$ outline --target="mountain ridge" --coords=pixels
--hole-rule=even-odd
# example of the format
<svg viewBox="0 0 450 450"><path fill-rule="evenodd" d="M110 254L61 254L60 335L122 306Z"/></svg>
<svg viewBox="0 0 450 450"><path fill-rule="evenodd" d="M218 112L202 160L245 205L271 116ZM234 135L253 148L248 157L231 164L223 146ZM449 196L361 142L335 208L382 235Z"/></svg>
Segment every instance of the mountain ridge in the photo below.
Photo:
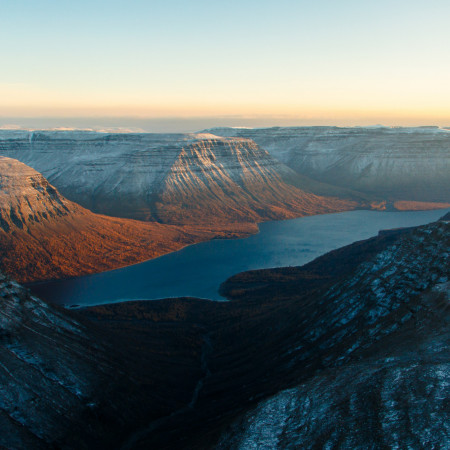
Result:
<svg viewBox="0 0 450 450"><path fill-rule="evenodd" d="M68 198L95 212L115 216L179 224L199 224L205 221L224 222L259 222L265 220L290 218L304 215L353 209L361 204L361 200L347 193L343 195L335 188L322 187L322 191L314 195L315 182L309 181L275 159L249 139L216 137L209 134L108 134L86 132L4 132L0 136L0 154L16 158L38 170Z"/></svg>
<svg viewBox="0 0 450 450"><path fill-rule="evenodd" d="M370 195L376 195L389 201L450 202L450 134L447 129L435 127L341 127L323 126L321 127L281 127L246 129L234 128L212 128L204 131L230 137L243 137L251 139L278 159L296 171L316 180L351 189Z"/></svg>

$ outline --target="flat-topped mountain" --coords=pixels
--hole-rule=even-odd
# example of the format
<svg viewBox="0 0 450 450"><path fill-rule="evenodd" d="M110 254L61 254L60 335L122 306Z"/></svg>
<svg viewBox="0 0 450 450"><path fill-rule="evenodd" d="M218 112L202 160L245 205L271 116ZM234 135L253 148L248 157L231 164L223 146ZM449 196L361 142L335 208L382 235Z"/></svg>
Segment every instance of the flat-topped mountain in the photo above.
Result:
<svg viewBox="0 0 450 450"><path fill-rule="evenodd" d="M194 230L155 223L146 223L128 219L119 219L95 214L63 197L42 175L19 161L5 157L0 157L0 265L3 270L21 281L30 281L79 275L111 269L138 262L178 249L187 244L222 235L213 231ZM250 230L242 230L243 236Z"/></svg>
<svg viewBox="0 0 450 450"><path fill-rule="evenodd" d="M375 127L358 127L350 128L328 127L275 127L250 129L242 128L214 128L206 131L220 136L250 138L278 159L299 173L320 181L392 200L435 202L450 202L450 130L433 127L401 128Z"/></svg>
<svg viewBox="0 0 450 450"><path fill-rule="evenodd" d="M37 169L68 198L95 212L116 216L178 224L214 222L253 222L352 209L358 204L348 199L351 195L310 180L300 175L276 159L249 139L219 137L209 134L110 134L90 132L36 131L3 131L0 135L0 154L15 158Z"/></svg>
<svg viewBox="0 0 450 450"><path fill-rule="evenodd" d="M73 215L86 215L90 213L78 205L65 199L40 173L14 159L4 157L0 157L0 227L6 232L17 230L23 230L28 231L34 225Z"/></svg>

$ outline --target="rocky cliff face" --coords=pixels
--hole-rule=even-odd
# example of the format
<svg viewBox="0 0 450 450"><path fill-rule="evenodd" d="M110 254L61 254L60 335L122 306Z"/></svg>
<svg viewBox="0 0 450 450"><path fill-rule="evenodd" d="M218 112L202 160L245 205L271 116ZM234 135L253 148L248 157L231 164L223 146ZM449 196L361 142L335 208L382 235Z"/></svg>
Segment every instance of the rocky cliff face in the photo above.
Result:
<svg viewBox="0 0 450 450"><path fill-rule="evenodd" d="M5 157L0 157L0 268L20 281L30 281L79 275L111 269L138 262L181 248L185 245L221 235L220 232L196 230L154 223L146 223L97 215L64 198L42 175L19 161ZM250 228L240 230L243 235L255 230Z"/></svg>
<svg viewBox="0 0 450 450"><path fill-rule="evenodd" d="M15 230L23 230L27 231L36 224L48 223L56 219L74 215L84 215L89 213L74 203L68 201L52 186L48 182L42 175L31 168L11 158L0 157L0 226L3 231L8 232Z"/></svg>
<svg viewBox="0 0 450 450"><path fill-rule="evenodd" d="M223 138L207 134L168 135L162 134L109 134L89 132L19 132L5 131L0 134L0 154L16 158L41 172L67 197L94 211L111 215L171 223L201 223L207 220L226 222L244 222L286 218L309 214L337 211L356 207L355 202L319 196L312 193L311 183L302 179L298 174L277 160L250 140L241 138ZM332 189L325 193L332 196L336 191Z"/></svg>
<svg viewBox="0 0 450 450"><path fill-rule="evenodd" d="M381 196L393 200L407 200L445 202L450 202L450 130L431 127L405 128L372 127L366 128L310 127L276 127L259 129L215 128L207 131L218 135L249 138L268 151L275 157L299 173L323 182Z"/></svg>
<svg viewBox="0 0 450 450"><path fill-rule="evenodd" d="M15 282L0 274L0 447L5 448L34 448L65 447L69 440L73 447L85 448L88 442L95 442L97 436L93 430L98 427L103 428L96 413L101 409L99 403L104 402L103 389L121 377L121 369L108 354L110 352L84 324L65 311L57 309L30 295L28 291ZM89 416L93 427L85 426L83 419Z"/></svg>

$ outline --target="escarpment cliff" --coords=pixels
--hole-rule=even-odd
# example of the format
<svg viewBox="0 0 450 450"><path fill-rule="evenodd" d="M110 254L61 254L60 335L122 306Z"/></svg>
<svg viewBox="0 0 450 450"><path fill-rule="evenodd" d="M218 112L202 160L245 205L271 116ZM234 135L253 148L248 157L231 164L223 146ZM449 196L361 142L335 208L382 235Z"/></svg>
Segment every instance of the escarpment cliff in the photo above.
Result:
<svg viewBox="0 0 450 450"><path fill-rule="evenodd" d="M201 224L207 221L215 223L251 222L346 210L356 207L359 203L333 189L324 190L317 196L314 183L298 174L263 150L251 140L240 138L223 138L208 134L111 134L88 132L5 132L0 133L0 154L15 158L38 170L66 197L95 212L116 216L178 224Z"/></svg>
<svg viewBox="0 0 450 450"><path fill-rule="evenodd" d="M243 129L239 128L214 128L207 131L221 136L236 137L251 139L279 160L297 172L322 182L363 192L369 195L377 195L387 200L393 201L450 202L450 130L433 127L399 128L379 127L355 127L351 128L327 127L276 127L272 128Z"/></svg>

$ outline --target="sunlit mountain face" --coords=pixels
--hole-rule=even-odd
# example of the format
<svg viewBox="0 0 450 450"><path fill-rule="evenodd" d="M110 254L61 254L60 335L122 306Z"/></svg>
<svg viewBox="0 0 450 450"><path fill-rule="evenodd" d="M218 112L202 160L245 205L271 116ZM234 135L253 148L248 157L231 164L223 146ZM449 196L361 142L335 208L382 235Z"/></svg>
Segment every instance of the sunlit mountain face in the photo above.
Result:
<svg viewBox="0 0 450 450"><path fill-rule="evenodd" d="M18 280L25 282L68 277L111 269L145 260L180 248L188 244L217 236L211 232L167 225L116 218L95 214L62 196L41 174L17 160L0 156L0 240L1 268Z"/></svg>

